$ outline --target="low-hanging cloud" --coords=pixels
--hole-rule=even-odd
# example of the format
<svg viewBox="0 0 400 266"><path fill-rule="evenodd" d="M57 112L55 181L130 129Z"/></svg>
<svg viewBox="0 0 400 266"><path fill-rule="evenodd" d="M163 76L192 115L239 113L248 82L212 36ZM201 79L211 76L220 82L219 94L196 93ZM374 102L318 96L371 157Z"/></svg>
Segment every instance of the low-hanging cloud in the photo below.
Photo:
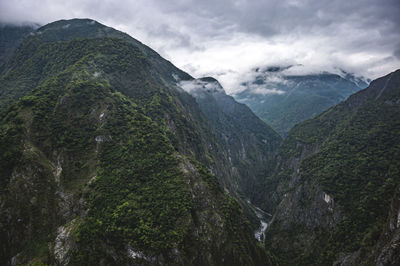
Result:
<svg viewBox="0 0 400 266"><path fill-rule="evenodd" d="M159 0L114 1L104 0L71 0L67 1L45 0L38 3L32 0L22 0L17 2L10 0L1 0L0 5L0 22L21 23L27 21L45 23L60 19L79 17L89 17L128 33L151 47L178 66L196 77L205 76L213 76L220 80L228 93L234 93L241 90L241 84L255 67L270 65L303 65L302 72L334 71L341 69L371 78L376 78L400 67L400 2L396 0L354 0L350 1L344 0L267 0L206 0L202 1L186 0L163 1Z"/></svg>
<svg viewBox="0 0 400 266"><path fill-rule="evenodd" d="M276 88L266 88L262 86L252 84L247 88L252 94L256 94L264 96L268 95L272 95L277 94L275 95L280 95L285 93L285 91L279 90Z"/></svg>
<svg viewBox="0 0 400 266"><path fill-rule="evenodd" d="M219 93L225 93L223 88L221 86L217 81L205 81L197 79L192 80L179 81L176 86L178 86L190 94L196 97L203 97L207 92L212 93L216 92Z"/></svg>
<svg viewBox="0 0 400 266"><path fill-rule="evenodd" d="M285 78L284 72L286 67L277 69L277 71L268 71L268 68L256 68L242 76L242 81L243 81L240 85L239 89L234 92L239 92L243 90L247 90L249 92L253 94L265 96L268 95L281 95L287 92L276 88L283 85L287 85L291 82Z"/></svg>

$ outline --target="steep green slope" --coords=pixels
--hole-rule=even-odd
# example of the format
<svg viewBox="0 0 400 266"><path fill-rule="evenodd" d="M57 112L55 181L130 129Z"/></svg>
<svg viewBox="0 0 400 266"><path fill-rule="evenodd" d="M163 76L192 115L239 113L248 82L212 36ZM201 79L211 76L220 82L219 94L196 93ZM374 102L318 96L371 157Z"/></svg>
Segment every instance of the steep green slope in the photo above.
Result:
<svg viewBox="0 0 400 266"><path fill-rule="evenodd" d="M26 25L16 25L6 24L0 23L0 69L14 51L23 40L27 36L37 28L38 28L38 24Z"/></svg>
<svg viewBox="0 0 400 266"><path fill-rule="evenodd" d="M265 175L261 173L267 171L264 163L277 147L278 140L275 133L259 133L263 130L271 131L266 125L261 123L248 109L242 108L247 115L240 120L231 118L237 115L228 115L232 117L224 124L236 124L225 129L225 134L233 134L243 139L254 139L252 135L256 132L256 144L231 147L233 140L229 143L221 139L221 133L217 129L219 121L206 116L206 109L201 110L193 97L178 88L177 83L195 80L186 73L178 69L149 48L128 35L88 19L74 19L54 22L40 28L22 44L18 51L7 63L5 68L0 77L0 110L5 109L19 98L24 96L33 88L41 84L48 78L78 61L90 51L91 47L81 45L77 40L81 38L94 39L114 38L125 41L140 51L146 60L142 67L137 72L133 71L127 72L119 66L114 68L106 65L108 58L103 58L98 55L92 55L90 68L96 76L108 79L112 86L117 86L127 96L140 100L146 111L151 118L164 126L167 130L168 137L177 151L188 156L192 156L209 167L218 178L223 185L237 197L251 198L262 193L251 193L260 186L255 184L255 180L263 179ZM240 204L245 208L246 215L250 218L254 229L258 226L259 222L243 199ZM246 152L253 153L252 157L257 160L237 160ZM255 131L238 129L245 126L254 127ZM239 106L236 102L230 100L226 105ZM127 59L121 59L121 64L127 64ZM60 40L64 41L58 46L53 45ZM259 198L254 198L255 204L261 202ZM243 125L248 121L254 121L247 125ZM249 192L242 196L244 190ZM120 59L114 58L115 63ZM141 88L145 83L146 89Z"/></svg>
<svg viewBox="0 0 400 266"><path fill-rule="evenodd" d="M287 68L281 68L271 67L264 70L257 70L255 79L243 84L247 89L235 95L235 99L246 104L261 118L283 136L286 136L290 129L296 124L313 117L321 113L330 107L344 100L350 95L368 86L365 82L347 73L343 73L343 77L335 74L326 73L311 75L297 76L284 74Z"/></svg>
<svg viewBox="0 0 400 266"><path fill-rule="evenodd" d="M149 70L148 74L152 73L159 83L172 84L175 82L174 76L184 80L192 78L188 74L178 69L169 62L148 47L126 34L92 20L86 19L73 19L71 20L63 20L54 22L39 28L19 47L17 53L7 61L2 72L2 78L0 81L0 110L4 109L14 101L27 93L31 89L36 86L49 75L52 75L54 71L60 71L67 65L79 59L84 52L77 52L71 57L66 53L63 54L64 58L54 58L54 52L48 44L59 41L68 41L81 38L116 38L124 40L137 47L149 61L152 66ZM19 78L15 78L18 74Z"/></svg>
<svg viewBox="0 0 400 266"><path fill-rule="evenodd" d="M392 218L399 211L397 200L400 183L400 70L373 81L369 87L353 95L346 101L332 108L315 118L302 123L291 130L280 149L280 155L277 159L277 172L269 178L270 208L276 211L267 232L267 244L285 263L316 264L344 263L346 265L363 264L367 265L385 263L396 265L399 261L398 237L400 224Z"/></svg>
<svg viewBox="0 0 400 266"><path fill-rule="evenodd" d="M129 36L99 23L88 19L75 19L54 22L38 29L34 35L28 37L15 54L8 62L0 77L0 110L4 110L18 99L26 95L34 88L39 86L54 74L65 70L70 64L74 64L91 51L91 47L87 46L78 47L83 43L76 41L84 36L88 39L103 39L108 36L125 41L141 53L139 58L144 59L146 68L136 71L121 69L118 60L127 67L131 62L114 54L112 59L116 67L105 65L109 59L98 55L92 55L91 63L89 68L94 71L94 75L106 78L111 82L113 86L117 86L128 96L141 101L145 107L147 112L151 113L152 118L170 129L168 134L176 149L187 155L195 156L204 162L212 162L216 158L208 159L208 151L204 150L207 146L206 142L212 142L212 137L208 130L205 120L200 111L195 105L194 99L185 93L176 90L176 79L184 80L192 77L175 67L169 62L160 57L157 53ZM58 39L66 41L54 46ZM216 152L215 143L211 143L211 148ZM219 173L225 172L221 169Z"/></svg>
<svg viewBox="0 0 400 266"><path fill-rule="evenodd" d="M266 254L253 238L252 231L237 202L220 187L218 180L208 169L215 165L215 174L229 166L221 163L213 134L193 99L187 94L176 89L174 74L183 79L189 76L156 56L149 56L135 43L119 38L73 38L47 40L46 31L28 38L20 47L2 74L1 85L0 145L2 152L0 156L1 212L0 228L1 242L1 262L5 264L22 264L37 263L87 265L109 264L226 265L263 265L269 263ZM92 21L64 21L65 28L57 23L63 29L68 29L67 25L76 22L93 26ZM168 73L162 69L169 66Z"/></svg>

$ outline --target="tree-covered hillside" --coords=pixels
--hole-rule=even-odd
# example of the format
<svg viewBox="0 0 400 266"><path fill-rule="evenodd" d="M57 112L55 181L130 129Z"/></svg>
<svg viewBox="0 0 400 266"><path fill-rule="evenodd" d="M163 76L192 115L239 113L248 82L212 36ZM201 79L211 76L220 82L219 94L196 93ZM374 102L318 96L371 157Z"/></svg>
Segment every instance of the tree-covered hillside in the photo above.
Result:
<svg viewBox="0 0 400 266"><path fill-rule="evenodd" d="M400 70L373 81L369 87L353 95L346 101L332 108L313 119L303 122L291 130L280 149L275 174L269 177L269 181L266 186L270 196L269 207L275 210L275 214L267 232L267 247L271 248L284 263L316 264L347 263L371 265L396 265L399 261L399 250L397 246L399 233L398 219L393 221L393 217L398 213L398 190L400 186Z"/></svg>
<svg viewBox="0 0 400 266"><path fill-rule="evenodd" d="M269 258L255 240L249 223L242 213L242 207L222 187L223 182L229 183L229 163L217 156L227 148L216 142L215 134L193 98L176 86L176 76L181 80L192 79L189 75L176 68L149 48L124 34L90 20L72 20L52 23L39 29L25 40L6 64L0 79L0 182L1 186L0 259L4 264L61 264L84 265L112 264L223 265L269 265Z"/></svg>

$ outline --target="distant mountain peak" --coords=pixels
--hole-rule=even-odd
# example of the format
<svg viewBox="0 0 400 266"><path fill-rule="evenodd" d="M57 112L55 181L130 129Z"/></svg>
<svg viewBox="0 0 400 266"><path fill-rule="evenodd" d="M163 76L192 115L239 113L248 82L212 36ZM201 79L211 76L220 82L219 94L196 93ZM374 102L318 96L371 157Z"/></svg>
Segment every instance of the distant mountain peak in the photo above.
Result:
<svg viewBox="0 0 400 266"><path fill-rule="evenodd" d="M342 69L339 69L341 73L338 74L341 76L341 77L353 82L360 86L364 86L369 84L371 81L371 79L361 76L355 74Z"/></svg>
<svg viewBox="0 0 400 266"><path fill-rule="evenodd" d="M267 66L254 69L250 79L246 80L241 83L243 90L235 95L236 100L246 104L267 123L284 136L296 124L304 120L311 118L332 106L344 100L353 93L368 86L365 78L359 77L352 73L341 70L335 73L324 71L317 73L307 74L291 70L302 65L291 65L289 66Z"/></svg>
<svg viewBox="0 0 400 266"><path fill-rule="evenodd" d="M280 65L282 66L276 65L268 65L270 66L256 67L254 70L254 72L259 73L266 73L283 72L283 71L288 69L294 66L292 65Z"/></svg>
<svg viewBox="0 0 400 266"><path fill-rule="evenodd" d="M217 79L213 78L214 77L206 76L208 77L204 77L198 78L202 81L207 82L215 82L219 83Z"/></svg>
<svg viewBox="0 0 400 266"><path fill-rule="evenodd" d="M43 26L38 30L54 29L59 28L63 28L65 29L70 27L72 28L76 27L89 26L94 26L94 25L106 28L108 27L100 23L95 20L86 18L73 18L75 19L70 19L64 20L66 19L56 21Z"/></svg>
<svg viewBox="0 0 400 266"><path fill-rule="evenodd" d="M124 36L125 34L121 32L110 27L108 27L94 20L90 19L76 19L63 20L59 20L48 24L41 27L37 29L35 35L39 35L43 41L65 41L70 40L76 38L86 38L107 37L128 38L128 35Z"/></svg>

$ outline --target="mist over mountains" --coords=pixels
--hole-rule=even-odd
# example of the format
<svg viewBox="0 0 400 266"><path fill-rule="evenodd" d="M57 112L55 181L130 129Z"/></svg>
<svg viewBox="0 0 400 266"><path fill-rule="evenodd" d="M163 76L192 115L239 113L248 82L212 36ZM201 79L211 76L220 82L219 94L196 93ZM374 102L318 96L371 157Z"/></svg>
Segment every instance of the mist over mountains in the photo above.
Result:
<svg viewBox="0 0 400 266"><path fill-rule="evenodd" d="M292 127L300 122L313 117L328 109L330 107L344 100L352 94L368 86L368 79L357 77L342 70L337 74L325 72L318 74L301 74L302 66L288 66L286 67L268 67L255 69L253 80L246 81L242 83L243 90L235 95L235 99L246 104L261 118L283 136L287 134Z"/></svg>
<svg viewBox="0 0 400 266"><path fill-rule="evenodd" d="M66 3L56 0L39 6L35 1L27 0L16 5L13 1L3 0L0 4L0 22L10 23L19 25L27 21L36 22L42 25L64 18L90 18L131 35L150 46L162 56L171 61L178 67L196 77L211 76L219 80L229 95L237 92L246 75L251 74L253 68L264 66L282 66L303 64L309 74L324 71L335 73L335 68L343 69L350 73L374 79L400 68L399 46L400 40L399 21L400 5L397 0L357 0L349 1L309 0L305 1L293 0L276 1L268 0L236 1L225 0L209 1L190 1L172 0L167 2L159 0L143 0L116 2L103 0L71 0Z"/></svg>
<svg viewBox="0 0 400 266"><path fill-rule="evenodd" d="M22 25L22 26L4 23L0 23L0 65L4 64L7 58L22 41L27 35L40 26L37 24Z"/></svg>

